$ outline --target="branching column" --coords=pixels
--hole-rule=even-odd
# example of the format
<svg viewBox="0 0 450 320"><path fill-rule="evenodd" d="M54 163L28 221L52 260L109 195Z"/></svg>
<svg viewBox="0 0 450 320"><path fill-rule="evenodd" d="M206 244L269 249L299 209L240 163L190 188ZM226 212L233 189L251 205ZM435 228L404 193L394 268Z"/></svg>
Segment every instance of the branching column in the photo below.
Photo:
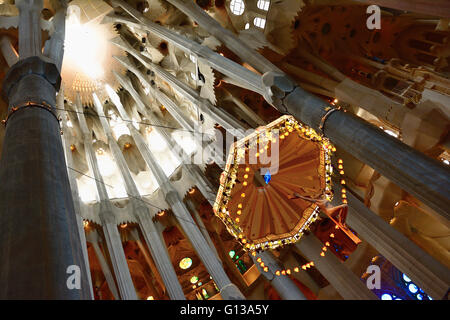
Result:
<svg viewBox="0 0 450 320"><path fill-rule="evenodd" d="M172 151L174 155L184 168L182 169L189 174L195 182L200 191L212 206L215 200L216 191L207 179L198 165L189 163L188 155L184 151L182 148L169 133L168 129L164 128L163 124L159 121L157 117L152 116L152 107L145 104L142 98L133 86L129 78L127 78L115 73L115 75L121 85L132 97L135 101L140 112L148 118L151 118L151 121L154 125L154 129L164 140ZM187 159L188 163L185 163Z"/></svg>
<svg viewBox="0 0 450 320"><path fill-rule="evenodd" d="M314 261L315 266L344 299L355 300L378 300L377 296L369 290L364 282L360 279L330 251L326 252L325 256L320 256L323 245L312 233L308 235L304 235L295 245L298 250L309 260Z"/></svg>
<svg viewBox="0 0 450 320"><path fill-rule="evenodd" d="M151 62L133 48L129 44L124 42L121 38L114 38L111 42L132 55L147 68L153 72L165 81L181 95L189 101L195 106L199 108L200 111L212 119L226 130L234 133L238 130L244 131L242 124L226 111L213 105L209 100L202 98L198 92L161 67ZM119 61L124 60L119 58Z"/></svg>
<svg viewBox="0 0 450 320"><path fill-rule="evenodd" d="M196 137L202 134L202 132L196 132L195 129L196 128L192 123L185 115L172 99L169 98L166 94L161 91L144 76L136 67L131 64L129 60L123 57L114 57L119 61L138 77L138 78L149 86L150 92L160 104L165 106L165 107L174 118L183 128L185 130L191 133L195 133ZM207 152L207 156L213 159L216 163L218 165L223 168L224 164L222 150L216 153L212 142L205 146L205 151ZM194 139L194 140L198 147L202 157L204 156L203 151L203 137L200 139Z"/></svg>
<svg viewBox="0 0 450 320"><path fill-rule="evenodd" d="M160 166L141 135L130 122L128 127L137 146L147 164L152 171L159 185L165 196L166 201L170 206L177 218L182 228L187 235L193 247L197 252L201 260L219 288L222 296L224 300L245 299L236 286L232 284L222 267L218 259L204 238L181 199L181 198Z"/></svg>
<svg viewBox="0 0 450 320"><path fill-rule="evenodd" d="M9 37L4 35L0 37L0 45L1 51L5 60L10 67L17 63L19 59L16 51L14 47L12 46L11 41Z"/></svg>
<svg viewBox="0 0 450 320"><path fill-rule="evenodd" d="M104 131L107 137L109 146L124 182L125 187L131 203L133 207L133 212L137 219L142 230L147 243L150 249L158 270L163 280L170 298L176 300L184 300L185 298L183 291L179 282L171 261L166 248L160 236L153 223L152 218L147 206L142 198L132 177L128 166L124 157L116 141L113 136L109 125L104 114L102 106L98 98L94 95L94 103ZM125 121L130 121L129 117L123 117L125 115L122 105L117 102L118 96L110 97L115 104L119 111Z"/></svg>
<svg viewBox="0 0 450 320"><path fill-rule="evenodd" d="M120 236L114 216L113 206L109 199L104 181L99 169L98 163L92 143L92 136L91 132L88 128L81 105L80 98L77 94L76 105L78 118L83 136L87 162L90 169L94 176L99 197L100 207L100 217L108 249L122 300L136 300L137 296L128 267Z"/></svg>

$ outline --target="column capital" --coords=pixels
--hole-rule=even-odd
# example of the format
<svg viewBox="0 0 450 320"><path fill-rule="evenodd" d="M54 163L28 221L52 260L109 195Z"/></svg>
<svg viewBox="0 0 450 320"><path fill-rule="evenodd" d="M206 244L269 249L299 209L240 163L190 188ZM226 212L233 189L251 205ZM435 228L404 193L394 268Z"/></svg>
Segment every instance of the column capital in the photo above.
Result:
<svg viewBox="0 0 450 320"><path fill-rule="evenodd" d="M29 102L43 103L38 97L42 97L42 91L35 97L32 95L24 96L22 91L21 97L14 98L15 87L26 78L31 75L35 75L41 77L53 87L55 91L59 91L61 82L61 76L55 64L45 57L32 56L28 58L21 60L12 66L8 71L3 82L2 93L3 98L11 105L24 102L26 101L15 101L18 100L39 100ZM46 101L54 106L54 97L53 101Z"/></svg>

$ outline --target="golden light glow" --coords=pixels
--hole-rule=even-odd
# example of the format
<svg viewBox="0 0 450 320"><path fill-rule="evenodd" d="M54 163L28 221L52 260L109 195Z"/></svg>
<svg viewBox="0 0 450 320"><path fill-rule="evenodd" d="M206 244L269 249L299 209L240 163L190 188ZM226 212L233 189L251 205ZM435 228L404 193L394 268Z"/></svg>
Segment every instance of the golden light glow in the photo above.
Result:
<svg viewBox="0 0 450 320"><path fill-rule="evenodd" d="M108 40L102 30L104 27L97 23L89 23L81 24L78 10L69 10L69 12L66 23L65 43L64 54L64 62L65 66L75 69L80 71L93 80L99 79L104 75L103 62L106 58L108 53L105 49L108 44Z"/></svg>
<svg viewBox="0 0 450 320"><path fill-rule="evenodd" d="M192 259L188 257L186 257L182 259L179 263L179 267L184 270L185 270L191 267L192 265Z"/></svg>

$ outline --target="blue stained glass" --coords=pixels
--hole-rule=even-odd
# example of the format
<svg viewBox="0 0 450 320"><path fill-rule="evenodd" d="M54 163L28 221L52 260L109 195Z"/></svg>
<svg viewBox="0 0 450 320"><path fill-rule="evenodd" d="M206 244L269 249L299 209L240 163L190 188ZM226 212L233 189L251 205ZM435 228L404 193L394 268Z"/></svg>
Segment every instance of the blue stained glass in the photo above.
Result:
<svg viewBox="0 0 450 320"><path fill-rule="evenodd" d="M393 300L391 295L386 293L382 295L381 298L383 300Z"/></svg>
<svg viewBox="0 0 450 320"><path fill-rule="evenodd" d="M405 274L401 275L403 276L403 280L407 282L411 282L411 279Z"/></svg>
<svg viewBox="0 0 450 320"><path fill-rule="evenodd" d="M423 295L421 294L417 294L417 299L419 300L423 300Z"/></svg>
<svg viewBox="0 0 450 320"><path fill-rule="evenodd" d="M271 175L269 170L265 173L264 177L264 181L265 179L266 184L270 184L269 183L271 179Z"/></svg>
<svg viewBox="0 0 450 320"><path fill-rule="evenodd" d="M412 293L416 293L418 291L418 287L414 284L410 284L408 287L409 291Z"/></svg>

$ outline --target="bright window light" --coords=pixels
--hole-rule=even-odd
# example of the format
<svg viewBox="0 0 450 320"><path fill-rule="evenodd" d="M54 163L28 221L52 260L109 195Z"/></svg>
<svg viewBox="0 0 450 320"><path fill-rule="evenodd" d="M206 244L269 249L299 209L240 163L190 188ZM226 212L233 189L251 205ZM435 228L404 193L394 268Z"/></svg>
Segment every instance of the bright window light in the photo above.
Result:
<svg viewBox="0 0 450 320"><path fill-rule="evenodd" d="M258 8L265 11L268 11L270 5L270 1L268 0L258 0L257 5Z"/></svg>
<svg viewBox="0 0 450 320"><path fill-rule="evenodd" d="M102 67L102 63L106 53L104 49L107 45L107 40L102 33L100 24L91 23L81 24L79 17L79 10L68 10L68 14L66 26L65 40L64 59L64 64L76 70L80 71L93 80L99 79L104 75L104 71ZM69 6L74 9L78 6Z"/></svg>
<svg viewBox="0 0 450 320"><path fill-rule="evenodd" d="M393 300L391 295L390 294L386 294L386 293L382 295L381 298L383 300Z"/></svg>
<svg viewBox="0 0 450 320"><path fill-rule="evenodd" d="M243 1L244 0L232 0L230 4L230 8L232 13L236 15L241 15L243 14L245 9L245 5Z"/></svg>
<svg viewBox="0 0 450 320"><path fill-rule="evenodd" d="M257 27L264 29L265 27L266 19L258 17L257 16L254 20L254 25Z"/></svg>

